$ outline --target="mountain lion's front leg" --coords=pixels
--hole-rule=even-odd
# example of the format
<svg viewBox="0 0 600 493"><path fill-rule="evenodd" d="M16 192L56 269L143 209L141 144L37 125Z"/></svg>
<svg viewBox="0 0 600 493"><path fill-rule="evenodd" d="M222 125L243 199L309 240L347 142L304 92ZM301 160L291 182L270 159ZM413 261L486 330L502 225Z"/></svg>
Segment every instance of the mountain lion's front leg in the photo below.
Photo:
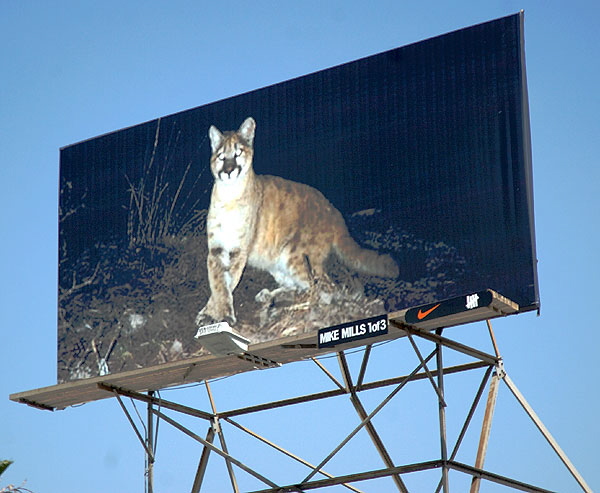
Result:
<svg viewBox="0 0 600 493"><path fill-rule="evenodd" d="M217 322L224 321L234 325L236 321L233 304L233 292L239 281L247 260L247 254L243 254L240 249L236 249L228 251L220 247L216 247L210 249L207 259L207 265L209 282L211 293L210 297L206 305L198 314L196 318L196 324L201 325L208 322L207 318Z"/></svg>

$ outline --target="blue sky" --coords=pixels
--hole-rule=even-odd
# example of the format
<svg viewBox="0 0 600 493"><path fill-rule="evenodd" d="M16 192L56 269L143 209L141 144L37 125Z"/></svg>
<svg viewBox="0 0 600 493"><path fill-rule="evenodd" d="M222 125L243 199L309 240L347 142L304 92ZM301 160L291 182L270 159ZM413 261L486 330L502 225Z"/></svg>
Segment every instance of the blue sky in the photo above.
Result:
<svg viewBox="0 0 600 493"><path fill-rule="evenodd" d="M56 317L58 176L59 148L98 135L495 18L524 10L527 70L532 132L536 229L542 309L540 318L530 313L493 322L508 373L592 488L600 490L597 351L600 341L596 327L600 208L599 189L600 114L598 49L600 8L592 1L391 2L315 1L198 2L194 1L0 2L0 200L1 206L0 319L1 341L0 457L16 461L0 480L0 486L27 480L26 486L36 492L144 491L144 455L139 443L114 398L50 414L8 401L8 394L56 383ZM563 493L579 489L504 386L499 394L486 469ZM346 399L326 404L317 411L304 408L260 415L247 422L259 432L317 463L335 446L334 439L351 431L357 420ZM260 392L273 399L328 388L312 363L298 363L279 370L248 374L212 384L219 409L242 406ZM384 439L405 445L397 461L406 463L435 458L439 448L430 436L437 428L435 413L421 403L432 396L425 384L404 397L381 418ZM189 491L202 447L161 423L155 479L156 492ZM389 344L378 349L378 370L391 376L412 370L409 348ZM269 452L232 434L230 448L250 455L249 463L266 474L276 466ZM451 336L491 352L484 323L453 329ZM163 391L164 398L207 407L205 388L197 387L183 391ZM221 461L211 459L206 491L231 491ZM344 461L377 469L381 464L364 454L360 437L345 454ZM460 381L451 385L457 409L469 404L478 382ZM406 480L415 491L431 491L429 475L415 475ZM291 423L306 424L308 432L294 438ZM240 475L241 489L257 489L261 486ZM200 436L206 433L206 423L189 422ZM472 463L475 450L467 446L463 461ZM507 491L485 482L483 491ZM471 440L476 448L478 420ZM335 360L325 362L335 370Z"/></svg>

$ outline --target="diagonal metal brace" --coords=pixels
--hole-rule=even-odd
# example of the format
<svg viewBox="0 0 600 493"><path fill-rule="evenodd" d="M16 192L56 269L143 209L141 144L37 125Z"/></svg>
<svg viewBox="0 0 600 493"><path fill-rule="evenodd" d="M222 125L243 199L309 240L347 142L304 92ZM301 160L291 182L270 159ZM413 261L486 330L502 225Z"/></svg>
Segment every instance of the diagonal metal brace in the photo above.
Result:
<svg viewBox="0 0 600 493"><path fill-rule="evenodd" d="M122 409L125 414L137 437L145 451L151 461L154 461L154 453L148 445L146 441L142 436L130 413L124 404L119 394L115 390L114 392L115 396Z"/></svg>
<svg viewBox="0 0 600 493"><path fill-rule="evenodd" d="M588 493L592 493L592 490L572 463L533 409L529 404L516 386L506 373L502 379L505 383L511 392L542 434L584 492Z"/></svg>
<svg viewBox="0 0 600 493"><path fill-rule="evenodd" d="M312 361L322 370L339 389L345 392L346 392L350 391L342 385L335 377L319 360L315 358L311 358Z"/></svg>
<svg viewBox="0 0 600 493"><path fill-rule="evenodd" d="M273 488L279 488L278 485L273 482L252 469L208 441L188 429L168 416L157 410L153 409L152 412L161 419L202 444L208 449L224 458L225 460L229 461L257 479Z"/></svg>
<svg viewBox="0 0 600 493"><path fill-rule="evenodd" d="M199 493L204 477L208 463L210 453L210 449L205 446L201 455L197 471L192 488L191 493ZM213 443L215 433L213 428L214 427L210 426L207 433L206 440L208 442Z"/></svg>
<svg viewBox="0 0 600 493"><path fill-rule="evenodd" d="M447 338L416 327L404 324L396 320L389 320L392 325L408 334L409 333L457 351L492 365L496 365L499 358L474 348L465 345Z"/></svg>
<svg viewBox="0 0 600 493"><path fill-rule="evenodd" d="M224 418L225 421L241 430L265 444L273 448L279 452L308 467L312 469L315 466L307 461L292 453L280 446L263 437L244 426L229 418ZM356 493L363 493L362 491L349 484L342 483L341 485ZM331 480L335 477L323 470L317 471Z"/></svg>
<svg viewBox="0 0 600 493"><path fill-rule="evenodd" d="M432 386L438 397L439 402L442 407L447 407L442 390L434 380L430 370L426 364L423 365L424 370ZM410 332L407 333L408 338L419 360L423 363L423 356L414 340L414 338ZM438 377L442 370L438 367Z"/></svg>
<svg viewBox="0 0 600 493"><path fill-rule="evenodd" d="M313 470L301 483L305 483L315 476L319 470L323 468L354 436L395 396L419 371L422 367L422 362L407 376L403 380L366 418L362 420L359 424L324 460L317 466ZM424 363L426 363L437 354L437 350L435 350L425 359Z"/></svg>
<svg viewBox="0 0 600 493"><path fill-rule="evenodd" d="M350 400L361 420L364 420L368 414L357 394L356 389L353 384L352 378L344 352L338 352L338 360L347 390L350 392ZM385 466L389 468L394 468L394 463L382 440L371 421L366 423L365 427L371 439ZM392 474L392 479L401 493L408 493L408 489L401 478L399 474Z"/></svg>

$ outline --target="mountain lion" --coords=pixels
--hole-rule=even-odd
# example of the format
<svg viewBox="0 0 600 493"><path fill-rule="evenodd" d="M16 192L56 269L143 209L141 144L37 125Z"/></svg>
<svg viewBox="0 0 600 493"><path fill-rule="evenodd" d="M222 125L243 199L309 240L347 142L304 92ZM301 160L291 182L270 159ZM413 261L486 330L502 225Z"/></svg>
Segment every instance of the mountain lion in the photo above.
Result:
<svg viewBox="0 0 600 493"><path fill-rule="evenodd" d="M266 296L293 290L308 290L315 282L328 280L323 264L332 250L348 267L365 274L394 278L398 276L398 267L391 257L360 247L350 236L341 213L317 190L309 186L274 176L256 175L253 169L253 145L256 123L250 116L243 122L238 130L221 133L214 125L210 127L209 134L212 150L210 166L214 181L207 221L208 250L207 265L211 294L207 303L198 314L195 322L200 326L208 320L236 322L232 294L238 283L246 265L268 271L280 286L274 291L263 290L256 298L262 302Z"/></svg>

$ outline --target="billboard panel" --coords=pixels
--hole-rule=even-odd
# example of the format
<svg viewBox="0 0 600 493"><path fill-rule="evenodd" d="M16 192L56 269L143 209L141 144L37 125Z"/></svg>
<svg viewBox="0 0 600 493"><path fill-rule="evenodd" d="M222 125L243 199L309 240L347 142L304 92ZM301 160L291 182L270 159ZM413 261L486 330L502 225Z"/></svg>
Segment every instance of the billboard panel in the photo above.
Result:
<svg viewBox="0 0 600 493"><path fill-rule="evenodd" d="M518 304L521 311L539 307L536 270L529 135L521 14L517 14L121 130L60 149L58 382L127 371L198 356L205 350L194 337L199 326L225 321L253 344L340 325L351 331L352 321L375 320L390 312L491 289Z"/></svg>

